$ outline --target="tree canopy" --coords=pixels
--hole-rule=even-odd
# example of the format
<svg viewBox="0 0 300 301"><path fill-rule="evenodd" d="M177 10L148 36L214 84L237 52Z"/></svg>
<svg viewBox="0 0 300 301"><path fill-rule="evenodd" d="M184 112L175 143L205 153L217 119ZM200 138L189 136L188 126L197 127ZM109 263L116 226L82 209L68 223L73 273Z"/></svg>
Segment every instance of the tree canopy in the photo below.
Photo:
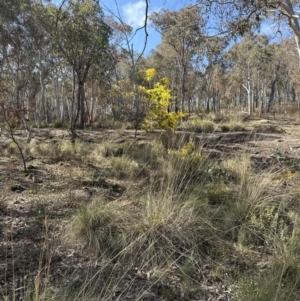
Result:
<svg viewBox="0 0 300 301"><path fill-rule="evenodd" d="M0 76L1 100L5 105L22 111L37 127L46 124L62 124L67 126L74 140L76 136L76 128L82 128L87 124L105 124L109 119L130 124L136 130L142 128L149 113L150 103L144 100L146 94L154 100L154 90L165 86L150 87L142 75L147 70L155 69L157 79L168 78L169 104L163 107L164 114L184 112L188 114L213 111L218 114L223 110L247 110L250 114L255 113L263 114L272 111L273 107L286 111L287 107L299 108L299 95L300 89L298 77L299 59L299 46L298 1L247 1L199 0L193 5L184 6L175 12L165 8L145 16L145 27L152 26L161 36L161 40L149 54L136 52L133 42L135 30L123 20L121 14L112 14L93 0L64 0L60 3L23 0L5 0L0 3ZM267 20L277 23L277 33L284 33L285 38L275 40L257 30ZM140 86L146 87L149 91L141 91ZM296 40L295 48L290 33ZM157 104L163 99L156 98Z"/></svg>

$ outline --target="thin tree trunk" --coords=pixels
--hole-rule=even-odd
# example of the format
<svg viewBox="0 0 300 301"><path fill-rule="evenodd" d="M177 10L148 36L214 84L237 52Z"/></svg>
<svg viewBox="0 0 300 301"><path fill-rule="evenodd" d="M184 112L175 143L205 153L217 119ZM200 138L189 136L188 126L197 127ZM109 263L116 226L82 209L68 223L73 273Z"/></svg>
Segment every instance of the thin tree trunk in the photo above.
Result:
<svg viewBox="0 0 300 301"><path fill-rule="evenodd" d="M91 94L90 112L90 124L92 124L94 120L94 114L95 98L95 94L94 81L92 81Z"/></svg>
<svg viewBox="0 0 300 301"><path fill-rule="evenodd" d="M61 119L59 120L64 121L64 117L65 111L64 113L65 109L64 111L65 105L64 103L65 99L65 90L64 79L62 82L61 100L60 115L61 113L60 118Z"/></svg>
<svg viewBox="0 0 300 301"><path fill-rule="evenodd" d="M80 103L80 115L79 128L82 129L84 128L85 120L85 97L84 82L80 82L78 88L78 93L79 97L78 99L78 103Z"/></svg>
<svg viewBox="0 0 300 301"><path fill-rule="evenodd" d="M76 112L74 109L75 105L75 99L76 101L75 95L76 81L75 70L73 70L73 77L72 90L72 94L71 107L69 112L70 116L70 139L72 143L76 143L75 142L77 136L76 131L76 124L78 119L80 106L78 99L77 97L77 108Z"/></svg>
<svg viewBox="0 0 300 301"><path fill-rule="evenodd" d="M58 91L58 79L56 76L54 79L54 88L55 104L55 116L56 120L60 120L61 115L60 114L60 101Z"/></svg>

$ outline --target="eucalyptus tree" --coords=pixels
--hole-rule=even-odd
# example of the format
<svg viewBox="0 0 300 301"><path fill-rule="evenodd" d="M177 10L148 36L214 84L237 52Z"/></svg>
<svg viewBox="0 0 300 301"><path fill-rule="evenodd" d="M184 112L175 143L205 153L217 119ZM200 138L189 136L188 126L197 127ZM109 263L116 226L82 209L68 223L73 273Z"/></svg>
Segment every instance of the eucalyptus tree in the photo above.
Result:
<svg viewBox="0 0 300 301"><path fill-rule="evenodd" d="M49 47L47 47L49 41L45 36L43 29L36 23L36 2L24 0L18 1L5 1L1 2L0 17L0 43L1 75L11 93L8 105L12 108L18 110L24 115L34 121L37 116L38 112L43 114L45 111L43 108L38 106L37 97L40 91L40 86L39 81L41 77L41 52L45 62L47 56ZM43 78L48 76L48 67L44 69ZM27 131L29 128L28 123L24 121ZM19 120L25 120L25 118L19 118Z"/></svg>
<svg viewBox="0 0 300 301"><path fill-rule="evenodd" d="M298 75L299 71L299 61L297 51L293 45L293 40L286 40L281 43L273 45L274 49L274 62L270 69L271 69L271 75L273 79L269 101L269 106L267 109L269 109L277 99L277 108L283 112L287 111L287 105L295 104L297 95L299 90L299 84L300 84ZM274 97L276 94L276 98Z"/></svg>
<svg viewBox="0 0 300 301"><path fill-rule="evenodd" d="M205 83L203 90L206 95L206 111L209 112L210 110L210 103L212 103L212 106L215 113L219 113L220 109L220 97L225 94L220 89L223 85L225 79L224 74L225 72L223 64L223 57L225 50L228 45L228 40L223 37L219 36L212 36L207 38L204 44L204 53L203 57L198 64L194 66L199 69L200 73L202 70L202 79Z"/></svg>
<svg viewBox="0 0 300 301"><path fill-rule="evenodd" d="M228 71L230 75L231 81L236 82L243 88L247 95L248 113L253 114L253 108L254 100L257 95L257 91L261 92L262 89L266 89L266 86L262 86L262 84L267 85L265 81L268 77L270 70L269 66L272 65L274 54L272 48L269 44L267 37L263 35L259 36L248 35L244 40L232 46L232 48L225 54L224 58L226 61Z"/></svg>
<svg viewBox="0 0 300 301"><path fill-rule="evenodd" d="M20 1L7 1L5 0L0 3L0 84L1 88L0 93L0 128L6 131L11 140L15 143L21 155L24 167L26 173L26 165L24 155L19 143L14 134L14 126L18 123L24 123L27 133L27 142L29 143L31 139L31 132L28 125L26 116L31 108L31 99L36 93L36 78L34 71L36 62L35 55L35 50L32 44L36 33L36 28L31 16L31 9L32 5L31 1L22 0Z"/></svg>
<svg viewBox="0 0 300 301"><path fill-rule="evenodd" d="M214 14L216 22L216 29L222 33L229 33L235 35L242 35L246 32L250 31L253 26L259 28L262 22L267 19L272 19L277 25L277 32L282 33L284 24L288 26L292 32L295 40L299 58L300 60L300 31L299 20L300 16L299 11L300 5L300 1L296 0L242 0L238 1L218 0L197 0L199 4L209 8L210 12Z"/></svg>
<svg viewBox="0 0 300 301"><path fill-rule="evenodd" d="M194 56L199 55L201 52L204 39L206 21L203 12L200 8L200 6L192 5L194 6L188 6L178 11L160 10L162 11L151 13L150 18L155 29L161 33L163 42L169 44L175 53L174 59L179 71L177 101L177 108L178 110L180 105L183 112L186 94L186 83L188 70Z"/></svg>
<svg viewBox="0 0 300 301"><path fill-rule="evenodd" d="M0 40L1 72L2 76L5 76L6 80L10 80L12 84L8 83L11 89L11 100L13 105L18 108L22 107L21 99L25 92L25 87L28 83L28 80L35 63L35 58L32 45L32 28L30 22L31 21L30 10L31 5L30 2L24 1L12 1L11 5L5 1L0 6Z"/></svg>
<svg viewBox="0 0 300 301"><path fill-rule="evenodd" d="M298 58L298 54L296 50L293 46L294 41L290 39L286 40L285 40L279 45L278 46L278 55L281 59L281 63L286 65L287 67L287 71L288 75L285 77L289 79L291 88L292 96L292 100L295 101L297 100L298 106L297 104L298 110L299 112L300 108L300 84L299 71Z"/></svg>
<svg viewBox="0 0 300 301"><path fill-rule="evenodd" d="M72 68L73 76L73 98L71 112L75 112L72 115L70 129L72 136L71 138L73 142L76 136L75 129L79 118L78 128L83 128L85 123L85 84L91 67L95 64L101 65L107 56L107 51L109 47L109 39L111 34L111 30L104 20L104 15L101 8L97 2L90 0L72 0L68 2L64 0L59 7L53 4L49 5L46 9L45 13L40 20L45 29L49 35L58 55L62 56ZM75 85L77 86L76 101L75 100Z"/></svg>

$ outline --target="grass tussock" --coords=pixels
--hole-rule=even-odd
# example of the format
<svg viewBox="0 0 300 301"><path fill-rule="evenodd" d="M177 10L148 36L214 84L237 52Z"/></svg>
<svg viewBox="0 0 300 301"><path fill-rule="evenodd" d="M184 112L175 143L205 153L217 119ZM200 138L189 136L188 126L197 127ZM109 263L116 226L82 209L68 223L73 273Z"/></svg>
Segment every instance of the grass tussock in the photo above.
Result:
<svg viewBox="0 0 300 301"><path fill-rule="evenodd" d="M243 123L239 122L231 122L229 123L222 123L220 126L220 128L222 132L239 131L244 131L245 129L245 127Z"/></svg>
<svg viewBox="0 0 300 301"><path fill-rule="evenodd" d="M15 155L19 154L19 151L17 145L12 141L7 142L4 146L4 155L9 156Z"/></svg>
<svg viewBox="0 0 300 301"><path fill-rule="evenodd" d="M228 114L218 119L219 121L218 130L219 128L222 132L245 131L246 129L246 122L247 122L249 118L249 114L245 112L237 112L234 114Z"/></svg>
<svg viewBox="0 0 300 301"><path fill-rule="evenodd" d="M203 119L199 117L196 118L187 120L186 122L182 124L182 129L186 130L187 131L191 131L197 133L209 133L214 132L215 128L215 126L214 122L208 119Z"/></svg>
<svg viewBox="0 0 300 301"><path fill-rule="evenodd" d="M274 208L280 206L279 200L270 196L270 192L273 186L272 179L273 175L271 174L262 173L255 171L251 165L250 156L244 156L231 159L223 162L223 167L229 172L235 184L231 184L231 191L230 198L223 204L224 210L223 212L224 230L230 234L232 238L237 240L240 244L240 246L252 244L264 240L266 234L258 221L264 220L266 213L265 208Z"/></svg>
<svg viewBox="0 0 300 301"><path fill-rule="evenodd" d="M283 270L275 269L272 274L271 271L267 273L265 272L260 275L254 276L243 277L239 282L239 288L237 294L237 300L244 301L259 301L272 300L285 301L296 300L296 291L299 280L295 281L291 280L285 283L283 277Z"/></svg>
<svg viewBox="0 0 300 301"><path fill-rule="evenodd" d="M118 178L132 177L136 175L139 172L140 168L137 162L125 156L121 156L123 157L112 157L109 161L110 166L112 170L113 171L111 171L114 176Z"/></svg>
<svg viewBox="0 0 300 301"><path fill-rule="evenodd" d="M280 125L272 124L255 124L254 126L254 130L258 132L269 133L276 134L280 134L285 133L285 131Z"/></svg>
<svg viewBox="0 0 300 301"><path fill-rule="evenodd" d="M279 231L273 231L272 235L273 241L269 241L270 246L274 247L273 253L269 266L265 269L254 275L245 275L240 278L237 293L238 300L252 301L257 300L277 300L282 301L297 300L300 282L299 249L299 234L298 230L288 234L286 231L282 231L284 227L282 222Z"/></svg>
<svg viewBox="0 0 300 301"><path fill-rule="evenodd" d="M42 142L38 142L34 140L27 146L27 152L34 155L51 158L55 160L66 160L64 161L72 160L80 158L85 158L91 151L91 146L83 142L78 142L73 144L69 141L56 141L48 143Z"/></svg>
<svg viewBox="0 0 300 301"><path fill-rule="evenodd" d="M204 224L201 218L201 213L199 204L195 205L195 199L185 200L178 195L173 195L171 190L162 185L162 189L156 193L154 188L140 195L137 200L129 200L117 203L106 203L100 199L94 201L87 207L83 208L74 216L70 230L74 237L80 238L88 248L99 255L105 256L111 259L115 257L126 262L139 260L135 264L154 267L158 266L166 268L171 265L188 257L192 252L198 256L204 251L201 248L201 242L203 239L203 228Z"/></svg>
<svg viewBox="0 0 300 301"><path fill-rule="evenodd" d="M62 122L64 121L58 120L57 120L53 122L53 128L60 129L66 127L66 125Z"/></svg>

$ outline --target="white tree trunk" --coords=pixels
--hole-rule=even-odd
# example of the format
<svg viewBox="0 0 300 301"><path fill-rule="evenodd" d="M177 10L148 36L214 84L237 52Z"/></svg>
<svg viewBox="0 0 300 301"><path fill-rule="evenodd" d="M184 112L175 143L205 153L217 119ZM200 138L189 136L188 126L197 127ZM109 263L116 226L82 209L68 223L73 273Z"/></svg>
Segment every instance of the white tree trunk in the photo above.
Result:
<svg viewBox="0 0 300 301"><path fill-rule="evenodd" d="M94 120L94 115L95 99L95 92L94 81L92 81L91 88L91 96L90 111L90 123L92 124Z"/></svg>
<svg viewBox="0 0 300 301"><path fill-rule="evenodd" d="M274 4L278 6L281 11L282 11L283 15L287 16L288 20L288 23L290 27L293 31L299 58L300 61L300 28L298 20L300 17L299 13L295 13L295 11L291 1L289 0L284 0L282 1L274 1Z"/></svg>
<svg viewBox="0 0 300 301"><path fill-rule="evenodd" d="M55 117L57 121L59 121L61 116L60 113L60 101L58 91L58 77L55 77L54 80L54 86L55 102Z"/></svg>
<svg viewBox="0 0 300 301"><path fill-rule="evenodd" d="M64 108L65 94L65 87L64 80L63 78L62 85L61 99L60 110L60 120L63 121L64 121L64 112L65 110L64 111L65 106Z"/></svg>

